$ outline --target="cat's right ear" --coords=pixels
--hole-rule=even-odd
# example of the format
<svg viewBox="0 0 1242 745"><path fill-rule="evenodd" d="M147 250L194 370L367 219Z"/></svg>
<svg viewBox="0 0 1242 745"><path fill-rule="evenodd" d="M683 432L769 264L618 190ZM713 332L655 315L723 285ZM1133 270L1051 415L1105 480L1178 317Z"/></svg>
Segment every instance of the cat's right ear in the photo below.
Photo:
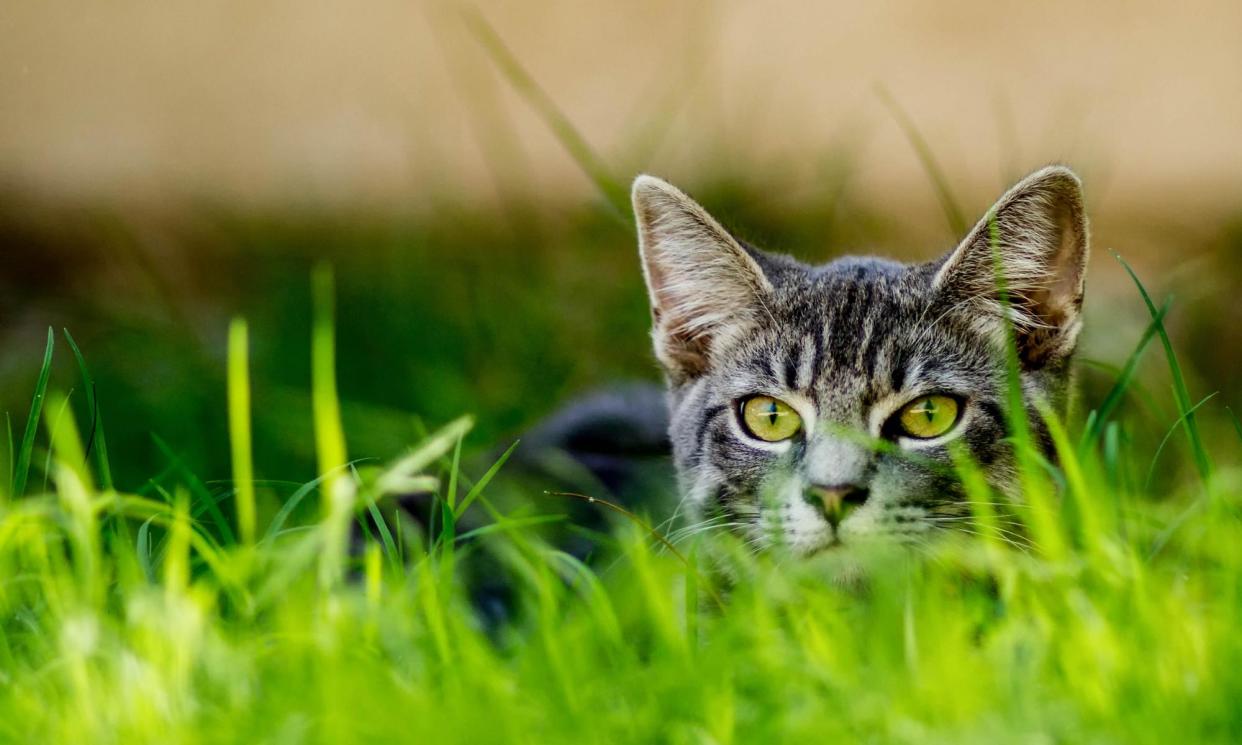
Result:
<svg viewBox="0 0 1242 745"><path fill-rule="evenodd" d="M655 354L674 382L698 377L711 366L713 356L746 331L757 320L764 307L764 298L773 288L756 262L718 222L690 197L658 178L641 174L633 183L632 198L638 231L640 253L652 308Z"/></svg>

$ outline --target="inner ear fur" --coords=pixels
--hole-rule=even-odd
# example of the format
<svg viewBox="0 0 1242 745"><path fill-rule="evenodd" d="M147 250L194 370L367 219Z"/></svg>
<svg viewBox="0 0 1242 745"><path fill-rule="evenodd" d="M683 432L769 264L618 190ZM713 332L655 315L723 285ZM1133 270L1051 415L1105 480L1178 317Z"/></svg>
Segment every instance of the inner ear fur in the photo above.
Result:
<svg viewBox="0 0 1242 745"><path fill-rule="evenodd" d="M1074 348L1079 327L1089 247L1089 237L1080 179L1068 168L1052 165L1028 176L1003 195L944 262L935 276L935 285L950 296L951 301L979 310L979 322L995 331L1007 311L1014 327L1020 360L1027 369L1035 369L1068 356ZM1002 302L997 273L997 257L1008 295L1008 309Z"/></svg>
<svg viewBox="0 0 1242 745"><path fill-rule="evenodd" d="M710 365L714 354L743 333L757 318L771 285L754 259L704 208L679 190L658 178L645 175L636 178L631 192L638 231L640 254L652 309L654 347L658 359L673 379L691 378L703 373Z"/></svg>

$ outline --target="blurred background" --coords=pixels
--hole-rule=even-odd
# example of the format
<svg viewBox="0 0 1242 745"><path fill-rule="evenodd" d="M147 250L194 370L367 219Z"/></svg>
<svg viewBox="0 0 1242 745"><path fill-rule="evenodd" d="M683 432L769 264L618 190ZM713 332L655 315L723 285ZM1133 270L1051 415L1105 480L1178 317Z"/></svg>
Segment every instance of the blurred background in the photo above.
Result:
<svg viewBox="0 0 1242 745"><path fill-rule="evenodd" d="M647 345L648 316L623 190L636 172L654 172L686 188L742 237L817 262L842 253L875 252L922 261L951 248L960 236L946 199L972 224L1015 178L1050 161L1070 163L1085 179L1095 235L1081 373L1086 404L1105 390L1148 323L1142 302L1110 250L1132 262L1159 302L1177 294L1168 322L1196 397L1221 389L1212 407L1242 404L1234 379L1242 343L1242 4L1235 2L875 3L499 1L471 5L431 2L69 2L12 0L0 10L0 406L21 431L49 326L71 330L93 371L118 485L135 489L168 465L171 451L206 479L228 477L224 339L229 318L243 314L251 323L257 467L267 478L305 480L314 474L309 398L309 274L322 259L336 268L340 389L352 455L390 457L429 428L465 412L479 416L476 451L503 445L575 393L616 381L659 378ZM1143 360L1145 391L1134 402L1174 421L1158 347ZM72 354L58 341L53 386L78 387Z"/></svg>

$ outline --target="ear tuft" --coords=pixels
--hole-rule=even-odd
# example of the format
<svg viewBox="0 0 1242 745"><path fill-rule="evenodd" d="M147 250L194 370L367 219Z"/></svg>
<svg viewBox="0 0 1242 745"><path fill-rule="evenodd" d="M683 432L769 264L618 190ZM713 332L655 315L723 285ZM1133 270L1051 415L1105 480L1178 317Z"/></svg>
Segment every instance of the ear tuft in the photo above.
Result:
<svg viewBox="0 0 1242 745"><path fill-rule="evenodd" d="M709 367L714 357L756 321L771 285L756 262L724 228L695 201L671 185L653 176L641 175L633 182L632 199L638 230L640 254L652 307L655 354L675 382L699 376Z"/></svg>
<svg viewBox="0 0 1242 745"><path fill-rule="evenodd" d="M1006 193L944 262L933 280L956 303L977 307L981 321L993 332L1001 329L998 321L1005 311L998 291L996 258L1000 263L1009 299L1008 313L1014 325L1020 358L1027 369L1036 369L1069 356L1074 348L1079 325L1089 247L1088 227L1083 204L1081 182L1071 169L1061 166L1049 166L1026 177Z"/></svg>

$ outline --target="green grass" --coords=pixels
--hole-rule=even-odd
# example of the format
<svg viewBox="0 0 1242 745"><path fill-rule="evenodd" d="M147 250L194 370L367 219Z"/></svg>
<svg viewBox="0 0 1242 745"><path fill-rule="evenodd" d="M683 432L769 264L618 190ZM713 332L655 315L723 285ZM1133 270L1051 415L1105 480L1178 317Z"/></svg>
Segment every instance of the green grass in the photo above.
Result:
<svg viewBox="0 0 1242 745"><path fill-rule="evenodd" d="M105 259L139 301L116 308L107 292L79 298L65 335L77 369L53 369L54 334L31 378L5 377L5 405L30 411L20 433L7 418L0 510L0 742L605 742L1234 742L1242 738L1242 647L1237 630L1242 614L1242 426L1219 398L1205 398L1194 371L1228 363L1219 351L1229 315L1205 310L1180 314L1205 341L1174 350L1176 309L1154 304L1131 270L1151 319L1121 366L1083 366L1085 417L1061 421L1044 411L1059 455L1055 466L1032 450L1024 418L1012 416L1026 500L1017 505L989 491L975 463L957 459L977 521L970 530L914 552L880 547L800 561L748 554L725 537L670 539L650 528L664 519L596 501L612 527L589 564L563 551L547 530L567 522L561 502L580 499L506 483L514 434L584 385L619 377L650 377L644 299L618 174L642 170L644 162L615 167L579 131L481 15L466 15L470 30L502 75L574 157L605 198L590 211L443 209L417 219L202 217L214 242L181 232L185 268L146 259L128 267L132 237L105 223L72 245L83 266ZM894 249L904 242L863 205L842 202L847 174L800 198L741 185L748 165L729 152L694 192L771 248L833 244ZM949 225L960 235L965 215L927 141L894 99L881 93L927 169ZM481 567L507 578L516 612L505 621L483 616L470 594ZM417 524L394 508L395 494L434 492L431 525ZM1166 355L1160 375L1143 353L1158 335ZM192 305L195 295L216 292L227 314ZM203 319L246 317L207 333ZM181 269L204 285L177 286ZM1146 393L1167 376L1169 396ZM133 309L159 307L154 320Z"/></svg>
<svg viewBox="0 0 1242 745"><path fill-rule="evenodd" d="M503 508L488 495L511 449L495 463L469 467L460 455L472 421L455 420L384 464L348 459L335 376L333 275L322 267L314 273L311 384L319 474L294 490L280 510L264 512L253 500L247 325L235 320L229 333L228 419L236 483L218 493L175 462L150 496L108 488L64 397L40 374L32 421L44 421L44 436L21 442L22 462L50 464L46 490L38 473L0 511L0 740L18 742L691 742L844 741L931 742L1236 741L1242 734L1242 644L1236 630L1242 611L1242 529L1235 420L1210 406L1178 408L1173 433L1195 415L1185 445L1162 453L1135 437L1147 410L1127 404L1136 364L1127 364L1103 404L1081 423L1066 423L1045 412L1060 455L1058 467L1026 452L1028 502L1016 506L989 492L970 462L959 463L978 518L976 529L917 551L878 548L799 561L748 554L723 537L669 547L640 516L619 515L603 552L588 566L541 538L540 496L525 507ZM500 624L479 617L463 576L484 555L510 577L518 611ZM1152 491L1141 486L1156 457L1205 460L1210 445L1222 465ZM391 512L392 495L423 489L436 492L438 516L430 532ZM349 524L370 515L361 546L348 548ZM299 511L296 503L316 499L321 510ZM1012 542L1017 520L1029 546ZM1155 332L1137 338L1136 359ZM1169 311L1153 309L1155 330Z"/></svg>

